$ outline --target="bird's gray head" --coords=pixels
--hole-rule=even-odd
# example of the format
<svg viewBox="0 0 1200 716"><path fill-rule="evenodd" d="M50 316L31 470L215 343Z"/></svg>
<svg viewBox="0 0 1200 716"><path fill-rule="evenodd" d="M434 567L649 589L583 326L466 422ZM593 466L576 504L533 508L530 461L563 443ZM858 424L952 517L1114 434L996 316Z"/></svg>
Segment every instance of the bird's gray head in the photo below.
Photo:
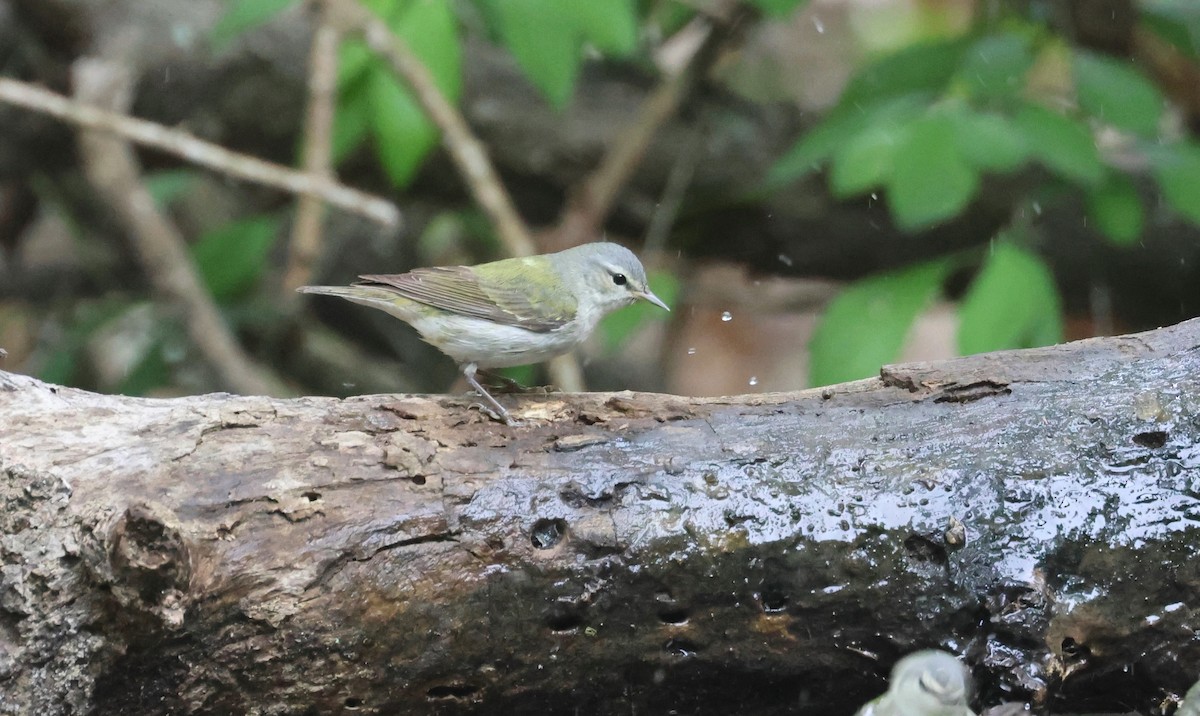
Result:
<svg viewBox="0 0 1200 716"><path fill-rule="evenodd" d="M640 261L631 251L620 245L608 242L599 242L586 244L548 255L581 302L585 301L603 313L643 300L669 310L666 304L653 294L649 288L645 271Z"/></svg>
<svg viewBox="0 0 1200 716"><path fill-rule="evenodd" d="M964 666L952 655L944 651L928 650L914 653L899 661L893 669L889 686L889 694L900 708L897 713L924 716L960 716L966 712L970 688L969 677Z"/></svg>

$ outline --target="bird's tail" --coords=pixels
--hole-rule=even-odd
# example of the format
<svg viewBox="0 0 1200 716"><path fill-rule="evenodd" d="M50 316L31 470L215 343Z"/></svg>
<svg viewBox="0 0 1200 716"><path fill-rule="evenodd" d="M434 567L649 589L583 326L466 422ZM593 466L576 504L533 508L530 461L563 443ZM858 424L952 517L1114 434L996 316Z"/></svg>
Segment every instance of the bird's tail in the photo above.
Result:
<svg viewBox="0 0 1200 716"><path fill-rule="evenodd" d="M377 286L304 286L297 288L298 292L310 294L337 296L353 302L393 313L404 305L411 304L408 300L400 296L396 292L386 288Z"/></svg>

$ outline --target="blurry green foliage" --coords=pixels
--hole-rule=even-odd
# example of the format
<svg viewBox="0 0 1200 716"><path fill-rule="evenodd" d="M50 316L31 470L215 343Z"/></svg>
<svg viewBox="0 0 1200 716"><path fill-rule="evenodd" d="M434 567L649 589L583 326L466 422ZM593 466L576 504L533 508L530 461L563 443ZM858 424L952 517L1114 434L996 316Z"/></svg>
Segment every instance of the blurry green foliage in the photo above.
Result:
<svg viewBox="0 0 1200 716"><path fill-rule="evenodd" d="M808 0L747 0L748 4L756 7L763 11L767 16L775 18L783 18L787 17L797 10L808 4Z"/></svg>
<svg viewBox="0 0 1200 716"><path fill-rule="evenodd" d="M913 320L938 294L951 265L948 260L936 260L860 280L842 291L829 305L815 331L810 344L810 384L824 385L876 375L881 365L894 359L903 346Z"/></svg>
<svg viewBox="0 0 1200 716"><path fill-rule="evenodd" d="M985 258L982 267L963 299L959 309L958 345L961 353L968 354L1014 348L1026 348L1052 344L1062 340L1062 321L1058 295L1052 274L1046 264L1038 255L1002 238L996 241Z"/></svg>
<svg viewBox="0 0 1200 716"><path fill-rule="evenodd" d="M268 254L276 239L279 229L279 217L259 215L246 218L227 224L204 234L192 248L192 256L202 280L217 301L225 301L243 294L257 283L266 268Z"/></svg>
<svg viewBox="0 0 1200 716"><path fill-rule="evenodd" d="M395 187L404 187L410 182L424 159L439 142L438 132L410 91L382 61L370 54L360 41L354 40L343 44L339 65L339 103L335 137L335 148L339 156L344 156L368 135L372 138L376 158ZM405 42L430 72L437 86L450 102L456 102L461 94L461 49L459 45L458 26L450 0L370 0L366 3Z"/></svg>
<svg viewBox="0 0 1200 716"><path fill-rule="evenodd" d="M1129 245L1134 243L1141 237L1144 215L1143 207L1132 180L1128 176L1115 172L1109 172L1107 179L1102 183L1091 189L1087 195L1088 213L1095 221L1099 230L1114 243L1120 245Z"/></svg>
<svg viewBox="0 0 1200 716"><path fill-rule="evenodd" d="M269 20L281 11L299 0L231 0L228 11L224 14L213 30L210 39L217 49L224 49L239 35Z"/></svg>
<svg viewBox="0 0 1200 716"><path fill-rule="evenodd" d="M1158 35L1192 58L1200 58L1200 4L1192 0L1140 0L1138 6L1143 24Z"/></svg>
<svg viewBox="0 0 1200 716"><path fill-rule="evenodd" d="M196 171L189 169L177 169L173 170L160 171L145 175L144 180L145 186L155 203L160 206L167 206L188 192L194 184L196 176Z"/></svg>
<svg viewBox="0 0 1200 716"><path fill-rule="evenodd" d="M1047 26L1013 12L988 17L963 37L927 40L867 61L851 78L836 106L775 163L765 183L770 190L823 169L832 195L844 199L867 194L885 199L895 225L908 233L921 231L961 216L977 198L985 177L1026 171L1033 163L1047 169L1016 204L1033 205L1034 197L1078 195L1083 197L1089 219L1103 237L1122 247L1139 241L1146 215L1127 162L1113 160L1098 148L1096 132L1103 127L1124 137L1122 152L1142 152L1167 204L1185 218L1200 225L1200 145L1160 134L1166 101L1157 86L1131 61L1072 47ZM940 287L940 278L925 263L911 271L864 279L831 305L812 342L812 383L872 375L881 363L895 359L918 307ZM1038 345L1061 340L1060 300L1046 263L1011 235L997 236L960 306L959 348L968 352ZM1194 56L1200 36L1200 5L1172 0L1147 2L1144 24ZM874 310L871 320L855 321L855 311ZM882 330L884 314L901 325ZM1074 105L1062 101L1063 90L1070 92ZM885 310L883 295L897 302ZM870 358L849 358L850 351Z"/></svg>
<svg viewBox="0 0 1200 716"><path fill-rule="evenodd" d="M600 3L593 0L475 0L492 30L515 58L525 74L556 108L565 108L572 96L585 45L590 45L606 55L625 56L635 50L639 20L634 0L606 0Z"/></svg>
<svg viewBox="0 0 1200 716"><path fill-rule="evenodd" d="M832 193L842 199L869 194L884 199L897 228L918 232L961 216L977 198L988 177L1024 172L1038 181L1016 205L1032 205L1035 197L1082 196L1091 224L1114 245L1129 246L1141 238L1146 212L1126 162L1116 163L1097 147L1096 132L1102 129L1123 138L1122 152L1142 153L1168 207L1200 225L1200 144L1160 135L1166 101L1154 83L1132 62L1073 47L1048 25L1014 7L987 14L972 31L956 37L934 32L915 44L867 60L850 80L836 106L773 165L765 184L772 189L823 170ZM937 295L951 269L977 270L960 306L959 348L965 352L1043 344L1061 339L1060 304L1049 269L1030 247L1030 235L1009 229L976 257L949 257L858 282L832 303L812 341L812 382L820 384L873 374L880 364L895 358L917 314ZM631 0L464 0L457 9L472 8L490 35L511 53L520 69L553 107L563 108L572 100L584 52L627 58L637 51L642 25L650 23L669 33L695 15L685 2L641 3ZM339 160L369 140L387 175L398 188L409 184L439 137L405 86L359 42L350 41L341 49L334 145ZM415 49L451 102L461 95L462 53L453 0L363 0ZM197 244L197 261L215 296L233 296L253 285L273 236L261 223L218 231ZM1192 0L1142 0L1140 23L1191 57L1200 57L1200 5ZM289 0L234 0L214 38L222 43L290 4ZM607 346L618 345L659 309L642 306L612 315L600 328ZM745 0L771 18L785 18L805 0ZM677 297L678 280L655 273L651 285L669 304ZM234 256L225 267L215 258L227 250Z"/></svg>

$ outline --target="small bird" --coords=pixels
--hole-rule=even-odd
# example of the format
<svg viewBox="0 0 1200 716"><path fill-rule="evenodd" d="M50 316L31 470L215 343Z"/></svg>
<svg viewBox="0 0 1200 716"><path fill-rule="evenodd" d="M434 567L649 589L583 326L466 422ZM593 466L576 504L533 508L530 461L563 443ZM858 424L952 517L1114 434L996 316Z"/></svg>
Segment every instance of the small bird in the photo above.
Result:
<svg viewBox="0 0 1200 716"><path fill-rule="evenodd" d="M421 268L402 274L360 276L361 281L349 286L302 286L298 292L336 296L386 312L415 327L423 339L456 361L469 384L507 424L515 424L507 410L477 382L476 371L541 362L571 350L585 340L604 315L642 299L669 311L669 307L649 290L644 267L632 252L616 243L598 242L538 256L505 259L477 265Z"/></svg>
<svg viewBox="0 0 1200 716"><path fill-rule="evenodd" d="M923 650L906 656L895 665L891 673L887 692L866 704L857 712L857 716L974 716L967 703L970 695L970 678L965 668L952 654L937 650Z"/></svg>

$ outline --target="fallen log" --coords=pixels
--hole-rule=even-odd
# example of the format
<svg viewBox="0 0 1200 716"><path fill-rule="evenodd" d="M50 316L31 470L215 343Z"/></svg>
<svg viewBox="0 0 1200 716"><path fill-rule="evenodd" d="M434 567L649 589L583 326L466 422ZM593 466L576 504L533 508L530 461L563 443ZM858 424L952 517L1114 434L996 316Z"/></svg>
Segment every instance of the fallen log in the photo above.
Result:
<svg viewBox="0 0 1200 716"><path fill-rule="evenodd" d="M167 400L97 395L0 372L0 713L78 714L359 713L845 713L884 688L883 678L899 655L935 645L962 654L980 684L976 706L1023 698L1054 709L1134 709L1169 703L1200 671L1198 629L1200 481L1200 319L1149 333L884 369L880 378L796 393L697 399L634 393L505 396L522 427L492 423L459 395L273 399L219 394Z"/></svg>

